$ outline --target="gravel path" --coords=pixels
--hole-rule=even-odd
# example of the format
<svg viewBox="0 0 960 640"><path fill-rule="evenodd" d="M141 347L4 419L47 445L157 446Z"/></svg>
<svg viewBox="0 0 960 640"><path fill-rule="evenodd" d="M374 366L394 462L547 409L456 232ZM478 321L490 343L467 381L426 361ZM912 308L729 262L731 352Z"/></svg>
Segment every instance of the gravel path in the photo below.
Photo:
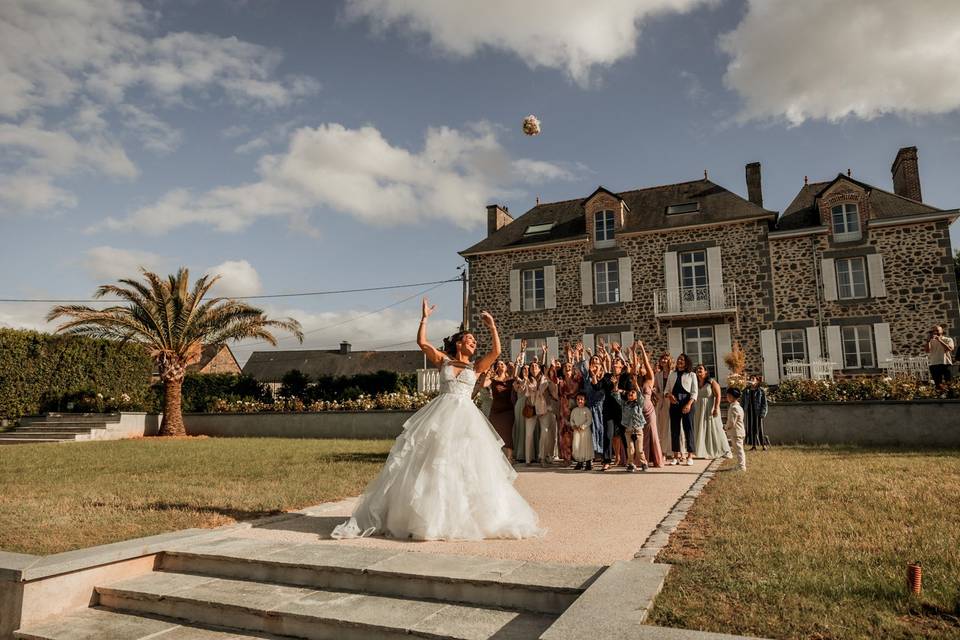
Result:
<svg viewBox="0 0 960 640"><path fill-rule="evenodd" d="M575 471L562 468L518 467L519 475L515 485L540 516L541 525L548 529L545 537L536 539L435 542L404 541L382 538L336 541L329 540L330 530L351 514L356 498L311 507L285 518L259 524L231 533L236 536L295 542L322 542L339 545L355 545L423 552L470 555L530 561L576 564L610 564L615 561L631 559L657 525L706 468L710 461L696 460L693 466L677 466L629 474L619 467L604 473Z"/></svg>

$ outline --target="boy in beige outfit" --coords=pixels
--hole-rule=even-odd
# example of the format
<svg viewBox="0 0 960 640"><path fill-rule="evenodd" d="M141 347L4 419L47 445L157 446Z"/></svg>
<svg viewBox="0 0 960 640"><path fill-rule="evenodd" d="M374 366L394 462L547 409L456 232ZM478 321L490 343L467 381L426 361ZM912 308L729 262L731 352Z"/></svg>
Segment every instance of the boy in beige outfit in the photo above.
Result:
<svg viewBox="0 0 960 640"><path fill-rule="evenodd" d="M731 442L731 448L737 459L737 468L740 470L746 470L746 459L744 447L744 441L746 433L744 422L744 412L739 403L741 392L735 388L729 388L726 393L726 398L729 403L725 431Z"/></svg>

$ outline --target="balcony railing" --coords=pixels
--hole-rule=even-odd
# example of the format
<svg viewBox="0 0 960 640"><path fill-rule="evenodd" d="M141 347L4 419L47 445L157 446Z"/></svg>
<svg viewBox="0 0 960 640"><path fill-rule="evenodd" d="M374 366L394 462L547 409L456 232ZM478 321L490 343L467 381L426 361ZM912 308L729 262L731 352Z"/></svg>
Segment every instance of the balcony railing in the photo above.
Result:
<svg viewBox="0 0 960 640"><path fill-rule="evenodd" d="M734 283L724 283L702 287L679 287L675 289L665 289L657 290L654 297L655 315L659 317L701 315L710 315L736 312L736 291Z"/></svg>

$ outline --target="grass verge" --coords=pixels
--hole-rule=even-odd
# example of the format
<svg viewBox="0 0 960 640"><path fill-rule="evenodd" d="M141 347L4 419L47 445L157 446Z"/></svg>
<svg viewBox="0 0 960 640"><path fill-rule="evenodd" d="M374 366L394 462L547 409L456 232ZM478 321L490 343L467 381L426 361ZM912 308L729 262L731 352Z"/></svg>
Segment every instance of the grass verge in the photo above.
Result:
<svg viewBox="0 0 960 640"><path fill-rule="evenodd" d="M213 527L266 516L359 494L380 469L393 441L282 439L277 438L167 439L145 439L102 442L82 442L59 445L19 445L0 448L0 549L11 552L47 554L193 527Z"/></svg>
<svg viewBox="0 0 960 640"><path fill-rule="evenodd" d="M791 447L748 453L748 472L723 471L708 485L657 561L674 564L649 620L650 624L777 638L885 638L960 638L960 450L890 451L848 448ZM922 560L924 590L919 599L906 595L906 563Z"/></svg>

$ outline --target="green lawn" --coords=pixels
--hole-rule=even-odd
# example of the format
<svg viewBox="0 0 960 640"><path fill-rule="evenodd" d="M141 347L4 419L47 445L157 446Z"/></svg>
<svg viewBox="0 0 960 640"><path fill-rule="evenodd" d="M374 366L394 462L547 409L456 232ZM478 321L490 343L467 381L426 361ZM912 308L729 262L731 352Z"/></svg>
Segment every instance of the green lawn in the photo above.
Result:
<svg viewBox="0 0 960 640"><path fill-rule="evenodd" d="M59 445L21 445L0 447L0 550L36 554L48 554L192 527L213 527L357 495L380 470L393 441L234 438L146 439L105 442L83 442Z"/></svg>
<svg viewBox="0 0 960 640"><path fill-rule="evenodd" d="M657 561L674 564L649 621L653 624L777 638L886 638L960 638L960 451L888 451L840 448L792 448L748 453L748 472L720 472L709 484ZM905 580L907 563L922 560L924 593L918 600L906 595Z"/></svg>

